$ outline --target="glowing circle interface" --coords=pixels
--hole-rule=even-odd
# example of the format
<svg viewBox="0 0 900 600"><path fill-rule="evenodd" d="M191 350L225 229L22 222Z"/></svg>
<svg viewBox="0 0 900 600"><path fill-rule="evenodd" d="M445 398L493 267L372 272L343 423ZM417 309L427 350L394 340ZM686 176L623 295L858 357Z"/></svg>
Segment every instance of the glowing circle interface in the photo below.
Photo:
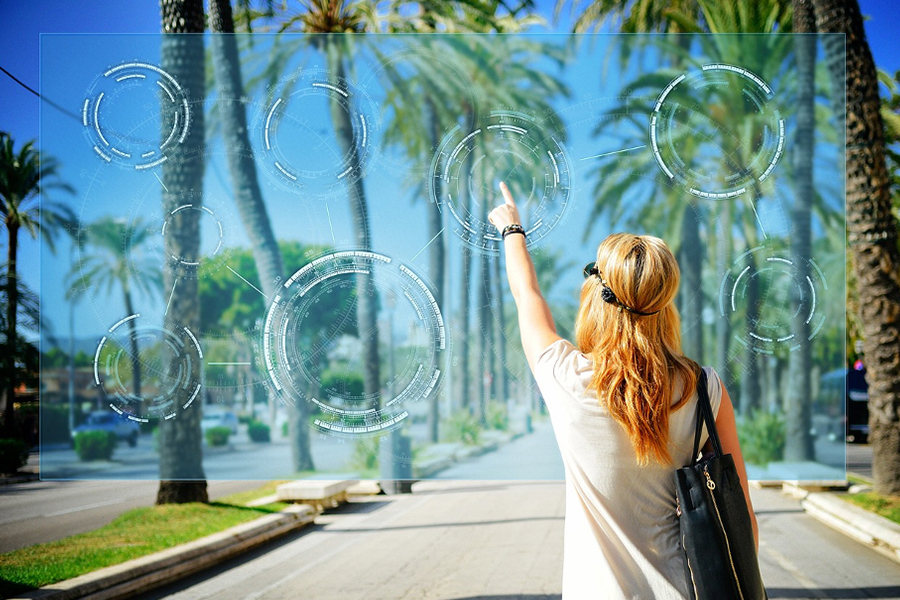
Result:
<svg viewBox="0 0 900 600"><path fill-rule="evenodd" d="M150 169L168 160L168 152L184 141L191 124L191 110L186 91L175 78L158 66L141 62L127 62L114 67L103 73L90 88L81 108L81 114L83 129L96 155L105 162L137 170ZM160 141L160 116L163 112L171 115L171 126Z"/></svg>
<svg viewBox="0 0 900 600"><path fill-rule="evenodd" d="M790 350L798 349L801 341L794 330L793 321L796 316L803 315L805 323L809 326L809 339L815 337L824 324L826 318L822 311L821 299L827 287L822 271L812 259L807 260L807 274L803 275L794 260L770 252L761 246L746 253L737 259L720 284L719 311L721 316L726 317L734 313L748 315L746 334L736 336L739 342L756 351L770 354L777 346L785 346Z"/></svg>
<svg viewBox="0 0 900 600"><path fill-rule="evenodd" d="M378 122L374 105L363 91L342 78L333 76L324 71L309 70L298 73L283 84L283 94L268 103L258 118L256 128L262 144L262 163L270 177L284 188L320 196L332 194L362 177L374 151L373 134Z"/></svg>
<svg viewBox="0 0 900 600"><path fill-rule="evenodd" d="M112 326L98 344L93 361L94 380L111 409L131 420L145 422L152 418L170 419L176 416L178 410L188 408L198 397L202 385L193 374L199 372L198 366L203 357L199 343L193 332L186 327L173 330L142 324L140 314L135 314L121 320Z"/></svg>
<svg viewBox="0 0 900 600"><path fill-rule="evenodd" d="M772 173L783 153L785 141L785 120L773 106L774 92L766 82L750 71L741 67L727 64L706 64L699 70L683 74L671 81L658 97L651 113L650 128L650 142L657 164L669 179L682 185L694 196L715 200L728 199L745 193L750 187L767 179Z"/></svg>
<svg viewBox="0 0 900 600"><path fill-rule="evenodd" d="M316 414L315 426L331 433L350 435L374 434L400 425L409 415L409 404L424 401L435 393L441 381L438 352L446 347L446 333L442 314L428 286L408 267L384 255L366 251L345 251L325 255L309 263L291 276L271 303L265 322L263 336L265 364L272 384L287 402L309 402ZM357 308L360 276L371 277L378 332L358 325ZM379 390L366 392L363 383L368 357L363 348L374 340L378 346Z"/></svg>
<svg viewBox="0 0 900 600"><path fill-rule="evenodd" d="M543 130L539 122L525 113L510 111L495 111L470 131L457 126L444 137L433 158L431 169L431 195L442 211L448 211L455 222L454 231L468 246L476 250L497 253L501 238L495 227L487 221L487 215L499 197L498 182L505 181L516 198L526 231L527 242L532 245L548 234L561 219L570 200L570 160L562 143Z"/></svg>

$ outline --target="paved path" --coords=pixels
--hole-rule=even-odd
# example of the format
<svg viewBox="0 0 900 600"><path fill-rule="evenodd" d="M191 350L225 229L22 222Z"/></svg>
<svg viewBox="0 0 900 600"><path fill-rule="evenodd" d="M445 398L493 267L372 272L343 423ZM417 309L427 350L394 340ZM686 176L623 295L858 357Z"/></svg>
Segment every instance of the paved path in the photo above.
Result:
<svg viewBox="0 0 900 600"><path fill-rule="evenodd" d="M148 595L142 599L200 600L208 598L344 600L520 600L559 599L561 584L564 488L561 482L491 481L425 481L415 484L411 495L364 497L319 518L315 526L224 565ZM900 599L900 565L837 533L804 513L798 502L770 489L752 491L761 531L760 562L770 599L871 598ZM442 473L442 477L461 477L471 472L514 478L525 463L529 473L537 468L549 478L557 476L559 458L546 454L548 429L539 427L533 436L525 436L497 450Z"/></svg>
<svg viewBox="0 0 900 600"><path fill-rule="evenodd" d="M416 483L413 495L362 498L317 519L317 525L253 553L169 587L147 594L141 599L170 598L177 600L228 598L251 600L326 599L345 600L531 600L560 598L564 491L561 483L437 482ZM848 539L807 516L795 501L774 490L754 490L753 497L761 527L761 566L771 599L865 598L900 599L900 565Z"/></svg>

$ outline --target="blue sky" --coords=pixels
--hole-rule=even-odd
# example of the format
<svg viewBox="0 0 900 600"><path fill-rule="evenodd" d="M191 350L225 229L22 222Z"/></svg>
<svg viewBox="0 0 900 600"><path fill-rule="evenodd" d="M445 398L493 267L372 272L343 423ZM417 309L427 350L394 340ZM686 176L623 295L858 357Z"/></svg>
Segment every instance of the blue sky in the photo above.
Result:
<svg viewBox="0 0 900 600"><path fill-rule="evenodd" d="M159 31L159 3L145 0L125 3L111 0L98 0L80 3L57 0L38 2L4 2L0 7L0 65L34 89L42 89L39 74L41 33L155 33ZM0 73L0 130L9 131L19 144L39 137L39 102L37 98L4 75ZM896 4L891 0L861 0L860 4L864 14L870 17L866 24L867 34L877 65L890 72L900 70L900 54L897 50L893 19ZM20 267L27 282L36 290L39 286L40 251L37 243L26 238L20 244ZM553 2L539 0L537 9L551 21ZM565 31L560 25L556 31Z"/></svg>

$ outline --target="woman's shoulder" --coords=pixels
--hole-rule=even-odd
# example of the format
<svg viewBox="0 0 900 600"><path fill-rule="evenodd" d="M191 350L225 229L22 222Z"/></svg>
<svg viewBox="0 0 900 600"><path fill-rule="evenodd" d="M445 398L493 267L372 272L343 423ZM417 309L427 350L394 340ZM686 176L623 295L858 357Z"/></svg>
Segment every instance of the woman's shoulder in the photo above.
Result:
<svg viewBox="0 0 900 600"><path fill-rule="evenodd" d="M593 371L593 362L591 358L580 351L577 346L564 339L560 339L553 342L542 351L535 364L535 377L538 382L549 380L553 380L568 388L576 389L584 386L585 377L589 378Z"/></svg>

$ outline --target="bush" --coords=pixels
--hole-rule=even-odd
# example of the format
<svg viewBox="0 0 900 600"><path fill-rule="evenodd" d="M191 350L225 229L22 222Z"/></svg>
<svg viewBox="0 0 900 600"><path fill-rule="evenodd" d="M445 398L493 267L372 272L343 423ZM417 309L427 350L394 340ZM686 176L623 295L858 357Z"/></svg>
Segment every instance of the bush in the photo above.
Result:
<svg viewBox="0 0 900 600"><path fill-rule="evenodd" d="M786 428L784 419L780 415L760 410L756 410L738 424L738 431L742 453L746 462L765 467L769 462L780 460L783 456L786 439Z"/></svg>
<svg viewBox="0 0 900 600"><path fill-rule="evenodd" d="M495 430L506 431L509 427L509 419L506 405L498 402L489 402L485 408L485 422L487 427Z"/></svg>
<svg viewBox="0 0 900 600"><path fill-rule="evenodd" d="M11 474L17 472L17 470L26 464L28 456L28 449L26 444L22 440L3 438L0 441L0 473L6 473Z"/></svg>
<svg viewBox="0 0 900 600"><path fill-rule="evenodd" d="M74 439L74 443L76 452L82 461L107 460L111 459L117 441L114 433L107 431L86 431L77 433Z"/></svg>
<svg viewBox="0 0 900 600"><path fill-rule="evenodd" d="M452 414L448 421L446 431L450 441L460 441L465 444L473 445L478 444L482 427L478 420L464 409Z"/></svg>
<svg viewBox="0 0 900 600"><path fill-rule="evenodd" d="M289 436L289 422L285 420L282 424L281 430L282 436L283 437L285 438Z"/></svg>
<svg viewBox="0 0 900 600"><path fill-rule="evenodd" d="M208 445L212 447L224 446L228 443L231 432L230 427L211 427L205 431L205 438Z"/></svg>
<svg viewBox="0 0 900 600"><path fill-rule="evenodd" d="M265 443L270 442L270 427L267 425L259 421L251 421L248 425L248 433L251 441L258 443Z"/></svg>
<svg viewBox="0 0 900 600"><path fill-rule="evenodd" d="M371 438L358 440L355 445L352 457L350 462L353 467L364 472L370 472L377 468L379 464L379 452L382 437L379 436Z"/></svg>

